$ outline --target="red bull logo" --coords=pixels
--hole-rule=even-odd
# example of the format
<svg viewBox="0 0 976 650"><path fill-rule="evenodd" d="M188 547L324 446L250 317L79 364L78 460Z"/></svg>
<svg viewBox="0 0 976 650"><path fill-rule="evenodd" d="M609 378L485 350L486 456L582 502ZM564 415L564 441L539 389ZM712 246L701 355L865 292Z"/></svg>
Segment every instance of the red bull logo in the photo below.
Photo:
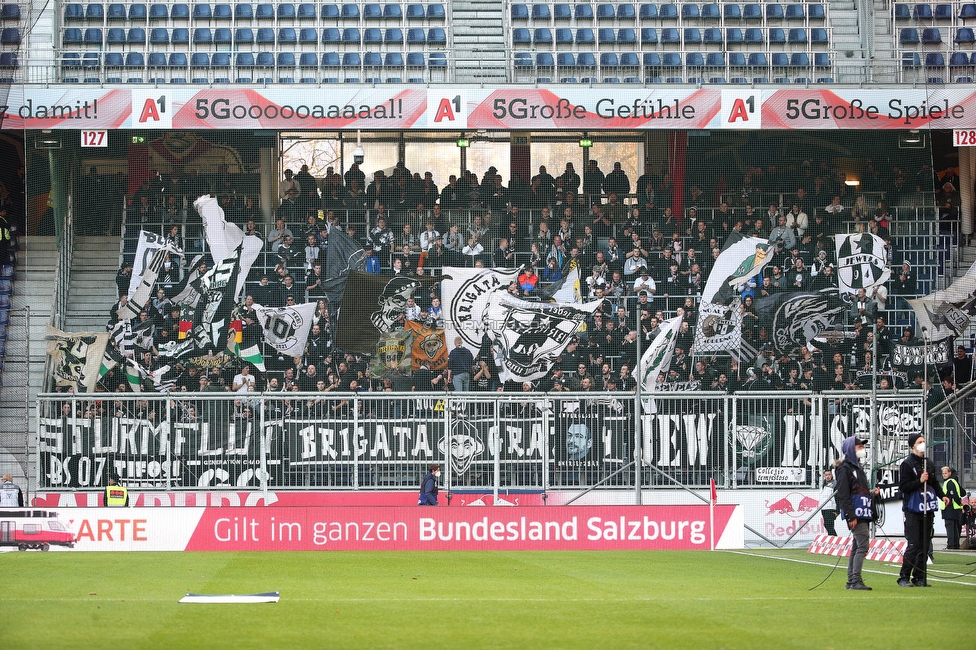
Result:
<svg viewBox="0 0 976 650"><path fill-rule="evenodd" d="M787 515L793 518L800 518L805 517L816 510L819 506L819 501L814 497L802 494L798 492L792 492L775 501L764 500L767 510L766 515Z"/></svg>
<svg viewBox="0 0 976 650"><path fill-rule="evenodd" d="M816 510L819 505L818 500L808 496L804 496L795 507L798 512L808 513Z"/></svg>
<svg viewBox="0 0 976 650"><path fill-rule="evenodd" d="M776 513L777 514L789 514L795 511L794 507L787 496L770 504L768 500L764 501L767 508L767 515Z"/></svg>

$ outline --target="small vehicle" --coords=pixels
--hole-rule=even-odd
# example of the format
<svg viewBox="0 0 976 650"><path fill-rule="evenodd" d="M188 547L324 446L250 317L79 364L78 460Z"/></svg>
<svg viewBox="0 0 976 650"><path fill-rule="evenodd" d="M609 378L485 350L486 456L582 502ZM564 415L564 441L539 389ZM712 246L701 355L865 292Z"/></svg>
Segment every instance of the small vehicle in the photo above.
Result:
<svg viewBox="0 0 976 650"><path fill-rule="evenodd" d="M17 546L18 550L38 549L42 551L48 551L51 545L73 547L75 542L74 535L58 518L58 512L25 508L13 510L0 510L0 546Z"/></svg>

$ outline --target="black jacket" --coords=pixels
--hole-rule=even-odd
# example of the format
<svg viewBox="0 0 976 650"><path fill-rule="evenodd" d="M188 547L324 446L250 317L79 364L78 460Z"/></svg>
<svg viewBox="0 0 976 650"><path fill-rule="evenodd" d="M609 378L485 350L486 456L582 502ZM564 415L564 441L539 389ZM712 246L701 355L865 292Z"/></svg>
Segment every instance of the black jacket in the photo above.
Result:
<svg viewBox="0 0 976 650"><path fill-rule="evenodd" d="M858 494L865 494L870 492L869 483L863 469L858 461L855 451L855 438L849 437L842 442L842 450L845 455L844 461L837 469L835 473L837 494L835 499L845 521L849 522L855 519L862 521L871 521L871 517L855 517L852 496Z"/></svg>
<svg viewBox="0 0 976 650"><path fill-rule="evenodd" d="M939 474L939 469L932 460L921 457L910 451L908 456L900 465L899 489L901 493L903 502L903 510L907 510L909 499L912 493L920 491L922 487L920 477L927 467L929 476L926 484L933 489L936 494L940 499L945 495L937 478Z"/></svg>

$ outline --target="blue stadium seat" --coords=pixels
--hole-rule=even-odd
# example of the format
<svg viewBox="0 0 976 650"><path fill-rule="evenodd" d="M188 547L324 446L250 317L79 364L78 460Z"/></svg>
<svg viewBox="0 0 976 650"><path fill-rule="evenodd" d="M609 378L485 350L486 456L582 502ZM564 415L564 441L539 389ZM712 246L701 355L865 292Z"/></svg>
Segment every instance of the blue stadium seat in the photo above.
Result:
<svg viewBox="0 0 976 650"><path fill-rule="evenodd" d="M375 20L382 19L383 15L382 7L378 4L365 4L362 8L362 15L365 20Z"/></svg>
<svg viewBox="0 0 976 650"><path fill-rule="evenodd" d="M729 79L729 84L748 84L749 82L747 78L743 77L734 77Z"/></svg>
<svg viewBox="0 0 976 650"><path fill-rule="evenodd" d="M314 44L318 42L318 31L314 28L301 28L299 31L299 43L306 44Z"/></svg>
<svg viewBox="0 0 976 650"><path fill-rule="evenodd" d="M686 45L691 44L701 44L702 40L701 30L698 28L684 28L683 33L684 38L683 40Z"/></svg>
<svg viewBox="0 0 976 650"><path fill-rule="evenodd" d="M539 4L537 3L532 5L531 16L533 20L549 20L551 16L550 9L548 4Z"/></svg>
<svg viewBox="0 0 976 650"><path fill-rule="evenodd" d="M65 5L63 15L65 22L79 21L84 19L84 9L81 4L71 3Z"/></svg>
<svg viewBox="0 0 976 650"><path fill-rule="evenodd" d="M360 12L358 4L343 4L341 8L341 18L346 19L358 19L360 16Z"/></svg>
<svg viewBox="0 0 976 650"><path fill-rule="evenodd" d="M697 4L686 3L681 5L681 10L680 14L682 19L698 19L700 16L700 10Z"/></svg>
<svg viewBox="0 0 976 650"><path fill-rule="evenodd" d="M83 43L83 36L80 28L65 28L62 37L62 43L64 46L77 45ZM168 32L167 34L167 42L168 40Z"/></svg>
<svg viewBox="0 0 976 650"><path fill-rule="evenodd" d="M195 28L193 34L193 43L197 45L207 45L212 44L213 40L212 33L209 28ZM260 34L261 30L259 30L259 43L260 41Z"/></svg>
<svg viewBox="0 0 976 650"><path fill-rule="evenodd" d="M711 52L706 55L705 65L709 67L725 67L725 54L721 52Z"/></svg>
<svg viewBox="0 0 976 650"><path fill-rule="evenodd" d="M776 77L771 81L775 84L790 84L791 80L787 77Z"/></svg>
<svg viewBox="0 0 976 650"><path fill-rule="evenodd" d="M384 40L388 44L403 44L404 38L402 29L398 28L390 28L386 30Z"/></svg>
<svg viewBox="0 0 976 650"><path fill-rule="evenodd" d="M280 44L293 44L297 43L297 35L296 28L286 27L279 29L277 42Z"/></svg>
<svg viewBox="0 0 976 650"><path fill-rule="evenodd" d="M576 4L574 11L574 15L577 21L582 20L592 20L594 17L592 6L588 4Z"/></svg>
<svg viewBox="0 0 976 650"><path fill-rule="evenodd" d="M257 4L255 11L255 19L260 20L272 20L275 16L275 9L273 5L269 4Z"/></svg>
<svg viewBox="0 0 976 650"><path fill-rule="evenodd" d="M950 67L963 67L969 65L969 58L967 54L963 52L954 52L950 55L949 64Z"/></svg>
<svg viewBox="0 0 976 650"><path fill-rule="evenodd" d="M747 28L744 33L744 42L748 44L761 44L765 43L764 33L762 29L756 28Z"/></svg>
<svg viewBox="0 0 976 650"><path fill-rule="evenodd" d="M805 77L796 77L793 81L794 84L808 84L810 83L810 79Z"/></svg>
<svg viewBox="0 0 976 650"><path fill-rule="evenodd" d="M925 67L930 68L940 68L945 66L945 60L943 54L939 52L933 52L931 53L927 53L925 57Z"/></svg>
<svg viewBox="0 0 976 650"><path fill-rule="evenodd" d="M299 67L307 69L310 68L318 68L318 55L314 52L304 52L300 54L299 63Z"/></svg>
<svg viewBox="0 0 976 650"><path fill-rule="evenodd" d="M639 67L640 63L640 60L637 53L631 52L620 54L620 67Z"/></svg>
<svg viewBox="0 0 976 650"><path fill-rule="evenodd" d="M768 31L768 40L769 44L786 44L786 36L785 31L781 28L770 28Z"/></svg>
<svg viewBox="0 0 976 650"><path fill-rule="evenodd" d="M423 53L419 52L409 52L406 57L406 67L420 68L426 66L426 61Z"/></svg>
<svg viewBox="0 0 976 650"><path fill-rule="evenodd" d="M966 77L959 77L955 80L957 84L958 83L972 83L973 81L972 77L964 76Z"/></svg>
<svg viewBox="0 0 976 650"><path fill-rule="evenodd" d="M419 4L411 4L407 5L406 14L407 20L421 20L425 18L425 13L424 6Z"/></svg>
<svg viewBox="0 0 976 650"><path fill-rule="evenodd" d="M748 21L757 20L763 20L763 13L761 5L757 4L746 4L743 8L742 15L743 19Z"/></svg>
<svg viewBox="0 0 976 650"><path fill-rule="evenodd" d="M723 15L725 20L742 20L742 12L740 6L737 4L732 3L723 5Z"/></svg>
<svg viewBox="0 0 976 650"><path fill-rule="evenodd" d="M315 20L317 13L315 4L307 3L298 4L297 11L297 18L300 20Z"/></svg>
<svg viewBox="0 0 976 650"><path fill-rule="evenodd" d="M805 29L790 29L788 33L788 42L794 45L807 43L807 33Z"/></svg>
<svg viewBox="0 0 976 650"><path fill-rule="evenodd" d="M190 68L205 68L210 67L210 58L208 54L204 52L196 52L191 54L190 63Z"/></svg>
<svg viewBox="0 0 976 650"><path fill-rule="evenodd" d="M231 63L230 58L230 53L224 52L220 52L218 53L214 53L211 57L211 67L218 68L229 67Z"/></svg>
<svg viewBox="0 0 976 650"><path fill-rule="evenodd" d="M572 11L570 5L562 3L554 4L552 8L553 16L553 20L570 20L572 17Z"/></svg>
<svg viewBox="0 0 976 650"><path fill-rule="evenodd" d="M800 67L810 67L810 62L808 54L803 52L795 52L790 55L790 66L795 68Z"/></svg>
<svg viewBox="0 0 976 650"><path fill-rule="evenodd" d="M153 52L149 54L147 63L150 68L157 67L166 67L166 54L161 52Z"/></svg>
<svg viewBox="0 0 976 650"><path fill-rule="evenodd" d="M94 52L89 52L84 54L82 61L82 66L86 68L97 68L101 66L101 54ZM163 54L164 60L165 63L165 54Z"/></svg>
<svg viewBox="0 0 976 650"><path fill-rule="evenodd" d="M972 19L976 18L976 4L972 3L965 3L960 8L959 17L962 19Z"/></svg>
<svg viewBox="0 0 976 650"><path fill-rule="evenodd" d="M510 15L512 20L527 20L529 17L529 10L527 5L523 4L512 4L510 10Z"/></svg>
<svg viewBox="0 0 976 650"><path fill-rule="evenodd" d="M84 34L84 43L87 45L102 45L102 30L98 28L86 28Z"/></svg>
<svg viewBox="0 0 976 650"><path fill-rule="evenodd" d="M127 19L127 13L125 5L116 3L113 3L108 5L106 12L106 21L123 21ZM0 18L6 19L5 16L0 15ZM9 5L3 5L4 9Z"/></svg>
<svg viewBox="0 0 976 650"><path fill-rule="evenodd" d="M194 20L208 20L212 18L212 7L207 3L195 3L193 7L192 13Z"/></svg>
<svg viewBox="0 0 976 650"><path fill-rule="evenodd" d="M782 5L777 3L770 3L766 5L766 10L765 12L767 21L774 20L784 20L784 10Z"/></svg>
<svg viewBox="0 0 976 650"><path fill-rule="evenodd" d="M214 20L231 20L233 17L233 10L230 4L216 4L213 8L213 12L212 16Z"/></svg>
<svg viewBox="0 0 976 650"><path fill-rule="evenodd" d="M313 84L317 83L317 79L313 77L303 77L300 79L300 83L307 84Z"/></svg>
<svg viewBox="0 0 976 650"><path fill-rule="evenodd" d="M326 53L322 53L321 58L321 68L336 68L340 66L341 62L337 52L328 52Z"/></svg>
<svg viewBox="0 0 976 650"><path fill-rule="evenodd" d="M663 79L661 77L655 76L651 76L653 77L646 77L645 79L645 83L648 84L658 84L663 83Z"/></svg>
<svg viewBox="0 0 976 650"><path fill-rule="evenodd" d="M512 31L512 42L514 45L525 44L531 44L531 32L526 28L514 28Z"/></svg>
<svg viewBox="0 0 976 650"><path fill-rule="evenodd" d="M730 44L742 43L744 40L743 31L739 28L727 28L725 36L727 44L732 45Z"/></svg>
<svg viewBox="0 0 976 650"><path fill-rule="evenodd" d="M341 34L338 28L324 28L322 31L322 37L321 42L324 44L336 44L342 42Z"/></svg>
<svg viewBox="0 0 976 650"><path fill-rule="evenodd" d="M90 3L85 7L85 21L93 21L100 22L104 20L104 8L102 4Z"/></svg>
<svg viewBox="0 0 976 650"><path fill-rule="evenodd" d="M533 33L533 42L537 45L551 45L553 42L553 36L551 30L547 28L536 28Z"/></svg>
<svg viewBox="0 0 976 650"><path fill-rule="evenodd" d="M577 67L592 68L596 66L596 59L594 53L584 52L578 54L576 62Z"/></svg>
<svg viewBox="0 0 976 650"><path fill-rule="evenodd" d="M402 78L398 77L389 77L386 79L386 83L395 84L401 84L402 82Z"/></svg>
<svg viewBox="0 0 976 650"><path fill-rule="evenodd" d="M638 13L640 20L654 20L658 18L658 8L656 4L641 4Z"/></svg>
<svg viewBox="0 0 976 650"><path fill-rule="evenodd" d="M340 10L338 5L334 4L323 4L321 10L321 18L327 20L340 19Z"/></svg>
<svg viewBox="0 0 976 650"><path fill-rule="evenodd" d="M255 58L255 66L259 68L273 68L275 64L274 52L259 52Z"/></svg>
<svg viewBox="0 0 976 650"><path fill-rule="evenodd" d="M600 64L601 68L615 68L619 67L619 59L616 53L609 52L605 52L600 54Z"/></svg>
<svg viewBox="0 0 976 650"><path fill-rule="evenodd" d="M552 68L555 64L553 55L549 52L541 52L536 54L536 67L541 68Z"/></svg>
<svg viewBox="0 0 976 650"><path fill-rule="evenodd" d="M723 44L723 37L722 30L718 28L708 28L703 31L703 42L707 44L716 44L720 45Z"/></svg>
<svg viewBox="0 0 976 650"><path fill-rule="evenodd" d="M643 54L643 63L645 67L660 67L662 64L660 54L652 52L647 52Z"/></svg>
<svg viewBox="0 0 976 650"><path fill-rule="evenodd" d="M171 5L170 14L170 18L173 20L189 20L190 14L189 5L182 3L181 3Z"/></svg>
<svg viewBox="0 0 976 650"><path fill-rule="evenodd" d="M658 14L660 19L667 20L678 19L679 14L678 7L674 4L663 4L659 7Z"/></svg>
<svg viewBox="0 0 976 650"><path fill-rule="evenodd" d="M903 28L900 32L900 36L899 40L902 45L918 44L920 41L918 29L913 28Z"/></svg>
<svg viewBox="0 0 976 650"><path fill-rule="evenodd" d="M704 58L701 53L695 52L691 52L686 54L685 61L687 66L692 67L700 67L704 66Z"/></svg>
<svg viewBox="0 0 976 650"><path fill-rule="evenodd" d="M171 36L171 44L189 44L190 37L188 28L173 28Z"/></svg>
<svg viewBox="0 0 976 650"><path fill-rule="evenodd" d="M777 68L783 68L788 67L790 62L789 55L785 53L771 53L770 58L770 63L772 67Z"/></svg>
<svg viewBox="0 0 976 650"><path fill-rule="evenodd" d="M617 17L618 21L631 20L636 20L636 10L634 5L629 3L624 3L617 6Z"/></svg>
<svg viewBox="0 0 976 650"><path fill-rule="evenodd" d="M834 83L834 79L831 77L821 77L816 80L818 84L830 84Z"/></svg>
<svg viewBox="0 0 976 650"><path fill-rule="evenodd" d="M275 44L275 36L273 28L259 28L256 33L256 44Z"/></svg>
<svg viewBox="0 0 976 650"><path fill-rule="evenodd" d="M768 67L768 61L765 53L750 53L748 57L748 67Z"/></svg>
<svg viewBox="0 0 976 650"><path fill-rule="evenodd" d="M708 79L708 83L711 84L725 84L727 80L723 77L712 77Z"/></svg>
<svg viewBox="0 0 976 650"><path fill-rule="evenodd" d="M235 60L235 64L237 68L248 67L254 67L255 63L254 57L252 53L237 53Z"/></svg>
<svg viewBox="0 0 976 650"><path fill-rule="evenodd" d="M398 4L386 4L383 8L383 20L401 20L403 17L402 7Z"/></svg>
<svg viewBox="0 0 976 650"><path fill-rule="evenodd" d="M444 28L437 27L428 29L427 40L428 44L445 46L447 42L446 32Z"/></svg>
<svg viewBox="0 0 976 650"><path fill-rule="evenodd" d="M365 67L382 67L383 62L383 58L381 53L375 52L368 52L363 55L363 63Z"/></svg>
<svg viewBox="0 0 976 650"><path fill-rule="evenodd" d="M234 41L238 44L252 44L254 41L254 34L252 28L238 28L235 33Z"/></svg>
<svg viewBox="0 0 976 650"><path fill-rule="evenodd" d="M666 77L665 82L669 84L679 84L684 83L683 78L681 77Z"/></svg>
<svg viewBox="0 0 976 650"><path fill-rule="evenodd" d="M296 17L296 13L294 4L288 3L282 3L277 6L276 13L278 19L292 20Z"/></svg>
<svg viewBox="0 0 976 650"><path fill-rule="evenodd" d="M128 31L126 41L130 45L146 45L146 32L144 28L130 28Z"/></svg>
<svg viewBox="0 0 976 650"><path fill-rule="evenodd" d="M596 12L596 16L597 20L613 20L615 17L615 9L613 5L609 4L598 4Z"/></svg>
<svg viewBox="0 0 976 650"><path fill-rule="evenodd" d="M446 19L446 11L444 5L439 3L429 4L427 10L427 19L432 21L435 20L442 21Z"/></svg>
<svg viewBox="0 0 976 650"><path fill-rule="evenodd" d="M656 29L652 28L641 28L641 44L654 44L658 43L658 34Z"/></svg>
<svg viewBox="0 0 976 650"><path fill-rule="evenodd" d="M939 28L924 28L922 32L921 40L923 44L938 44L942 42L941 34Z"/></svg>
<svg viewBox="0 0 976 650"><path fill-rule="evenodd" d="M213 41L215 45L229 45L233 42L231 29L226 27L222 28L215 28L213 36Z"/></svg>
<svg viewBox="0 0 976 650"><path fill-rule="evenodd" d="M279 52L277 56L277 66L279 69L284 68L294 68L296 64L295 54L292 52Z"/></svg>
<svg viewBox="0 0 976 650"><path fill-rule="evenodd" d="M807 9L808 11L808 19L812 21L815 20L825 20L825 10L824 5L820 4L809 4Z"/></svg>
<svg viewBox="0 0 976 650"><path fill-rule="evenodd" d="M803 4L794 3L786 5L785 10L785 18L789 21L804 21L806 17Z"/></svg>
<svg viewBox="0 0 976 650"><path fill-rule="evenodd" d="M407 33L407 44L424 44L426 41L426 33L423 29L417 28L408 28Z"/></svg>
<svg viewBox="0 0 976 650"><path fill-rule="evenodd" d="M729 52L729 63L730 67L746 67L747 65L745 54L741 52Z"/></svg>
<svg viewBox="0 0 976 650"><path fill-rule="evenodd" d="M169 68L186 68L188 64L186 53L180 52L176 52L169 55Z"/></svg>
<svg viewBox="0 0 976 650"><path fill-rule="evenodd" d="M557 54L557 66L561 68L568 67L575 67L575 57L573 53L569 52L562 52Z"/></svg>
<svg viewBox="0 0 976 650"><path fill-rule="evenodd" d="M620 83L620 79L616 77L606 77L603 79L603 83ZM581 82L583 81L582 79Z"/></svg>
<svg viewBox="0 0 976 650"><path fill-rule="evenodd" d="M925 4L916 4L913 9L913 15L916 20L929 20L933 19L933 14L931 5Z"/></svg>
<svg viewBox="0 0 976 650"><path fill-rule="evenodd" d="M365 28L363 31L363 43L368 44L378 44L383 42L383 33L381 29L377 28Z"/></svg>
<svg viewBox="0 0 976 650"><path fill-rule="evenodd" d="M342 34L342 43L352 43L357 44L361 43L361 36L359 28L344 28Z"/></svg>
<svg viewBox="0 0 976 650"><path fill-rule="evenodd" d="M894 16L896 20L909 20L911 17L911 8L906 4L898 3L894 5Z"/></svg>
<svg viewBox="0 0 976 650"><path fill-rule="evenodd" d="M572 29L566 28L557 28L555 31L555 40L556 44L572 44L574 37Z"/></svg>
<svg viewBox="0 0 976 650"><path fill-rule="evenodd" d="M902 56L902 66L908 68L915 68L920 67L921 64L919 54L911 52L904 52Z"/></svg>
<svg viewBox="0 0 976 650"><path fill-rule="evenodd" d="M618 30L617 37L617 43L622 44L633 44L637 42L636 33L633 28L622 28Z"/></svg>
<svg viewBox="0 0 976 650"><path fill-rule="evenodd" d="M106 36L105 40L107 45L114 45L125 44L126 38L125 30L121 28L109 28L106 32Z"/></svg>
<svg viewBox="0 0 976 650"><path fill-rule="evenodd" d="M963 27L957 30L954 42L957 44L973 44L976 40L976 35L975 37L973 28Z"/></svg>
<svg viewBox="0 0 976 650"><path fill-rule="evenodd" d="M827 68L831 67L830 57L829 53L814 53L814 68Z"/></svg>
<svg viewBox="0 0 976 650"><path fill-rule="evenodd" d="M359 53L353 52L348 52L343 54L342 61L342 68L357 68L361 66L361 58Z"/></svg>
<svg viewBox="0 0 976 650"><path fill-rule="evenodd" d="M680 33L677 28L665 28L661 30L660 42L664 44L680 44Z"/></svg>
<svg viewBox="0 0 976 650"><path fill-rule="evenodd" d="M624 77L623 79L623 83L628 84L637 84L641 83L640 78L636 77Z"/></svg>
<svg viewBox="0 0 976 650"><path fill-rule="evenodd" d="M514 67L519 68L524 68L531 67L533 66L531 54L527 52L516 52L513 56Z"/></svg>
<svg viewBox="0 0 976 650"><path fill-rule="evenodd" d="M236 4L234 8L234 16L235 20L244 20L244 21L253 19L253 7L249 4Z"/></svg>
<svg viewBox="0 0 976 650"><path fill-rule="evenodd" d="M19 68L18 52L2 52L0 55L0 68L7 69L15 69Z"/></svg>
<svg viewBox="0 0 976 650"><path fill-rule="evenodd" d="M576 30L576 36L575 40L576 44L595 44L595 39L593 30L589 28L581 28ZM577 5L578 8L583 5Z"/></svg>
<svg viewBox="0 0 976 650"><path fill-rule="evenodd" d="M598 28L597 33L598 41L600 45L611 45L615 43L616 37L614 30L611 28Z"/></svg>
<svg viewBox="0 0 976 650"><path fill-rule="evenodd" d="M701 8L701 19L710 21L713 20L720 20L722 15L718 4L712 3L703 4Z"/></svg>
<svg viewBox="0 0 976 650"><path fill-rule="evenodd" d="M677 53L665 53L662 57L662 65L665 67L673 67L671 68L681 67L682 65L681 55Z"/></svg>

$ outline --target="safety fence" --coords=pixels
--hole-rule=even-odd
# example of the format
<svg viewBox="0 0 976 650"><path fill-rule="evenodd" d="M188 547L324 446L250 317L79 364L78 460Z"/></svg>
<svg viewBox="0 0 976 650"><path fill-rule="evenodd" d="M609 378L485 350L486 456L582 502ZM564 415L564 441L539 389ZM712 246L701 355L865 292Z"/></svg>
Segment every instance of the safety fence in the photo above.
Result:
<svg viewBox="0 0 976 650"><path fill-rule="evenodd" d="M99 490L114 473L128 486L142 489L327 490L415 490L431 462L443 465L442 487L449 491L535 492L584 490L596 487L613 490L706 488L713 478L720 489L819 488L822 470L841 457L841 440L852 434L875 440L876 481L889 491L894 489L896 464L907 452L908 435L922 430L924 406L919 392L879 394L872 404L871 393L660 393L638 400L634 393L516 393L364 394L326 393L172 393L168 395L97 394L90 397L49 393L38 397L36 484L39 490ZM932 446L936 453L950 452L950 443ZM640 457L641 472L635 472L634 457Z"/></svg>

